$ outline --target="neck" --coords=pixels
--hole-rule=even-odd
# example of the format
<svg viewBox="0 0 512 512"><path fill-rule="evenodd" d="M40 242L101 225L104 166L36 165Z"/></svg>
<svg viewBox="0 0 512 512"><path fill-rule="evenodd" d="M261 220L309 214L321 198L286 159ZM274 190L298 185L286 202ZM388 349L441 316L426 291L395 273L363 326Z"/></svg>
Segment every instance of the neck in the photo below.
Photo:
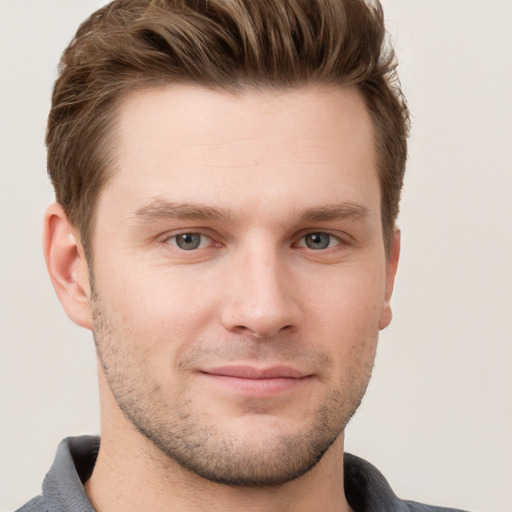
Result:
<svg viewBox="0 0 512 512"><path fill-rule="evenodd" d="M300 477L279 486L262 488L231 486L212 482L184 468L157 448L154 444L132 426L117 407L112 403L106 404L102 399L102 433L99 454L92 476L83 486L96 512L133 512L141 510L150 510L154 512L202 512L206 509L212 512L227 512L243 510L249 512L298 512L316 510L327 512L349 512L350 508L345 497L343 483L343 433L338 437L315 467Z"/></svg>
<svg viewBox="0 0 512 512"><path fill-rule="evenodd" d="M345 498L343 486L343 440L342 436L334 443L315 467L303 476L279 486L267 488L237 487L211 482L181 467L173 461L164 460L161 452L148 441L140 440L138 445L130 442L126 432L118 432L115 436L103 433L97 462L93 474L84 487L96 512L133 512L141 510L187 512L201 512L206 509L214 512L243 511L252 512L298 512L316 510L328 512L348 512L350 508Z"/></svg>

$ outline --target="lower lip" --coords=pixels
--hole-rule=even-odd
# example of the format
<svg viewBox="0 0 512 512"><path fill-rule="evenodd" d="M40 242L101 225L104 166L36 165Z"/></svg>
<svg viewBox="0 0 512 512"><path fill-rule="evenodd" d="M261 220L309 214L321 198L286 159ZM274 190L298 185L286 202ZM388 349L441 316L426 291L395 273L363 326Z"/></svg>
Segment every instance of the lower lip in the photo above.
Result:
<svg viewBox="0 0 512 512"><path fill-rule="evenodd" d="M283 378L285 377L254 379L244 378L222 375L202 373L210 382L229 388L237 392L248 395L261 397L266 396L270 396L283 393L294 390L310 379L308 377L298 378Z"/></svg>

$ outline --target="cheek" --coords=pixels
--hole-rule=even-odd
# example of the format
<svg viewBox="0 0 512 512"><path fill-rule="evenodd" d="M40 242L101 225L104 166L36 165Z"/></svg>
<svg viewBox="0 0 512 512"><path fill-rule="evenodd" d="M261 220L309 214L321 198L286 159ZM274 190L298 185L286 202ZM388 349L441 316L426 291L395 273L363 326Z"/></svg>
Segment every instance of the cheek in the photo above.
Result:
<svg viewBox="0 0 512 512"><path fill-rule="evenodd" d="M319 280L314 284L308 282L303 294L313 313L319 320L320 324L347 333L361 334L378 329L378 324L385 293L385 280L382 272L367 267L346 269L342 268L337 272L330 275L324 281L322 286L318 286Z"/></svg>
<svg viewBox="0 0 512 512"><path fill-rule="evenodd" d="M98 276L98 294L113 316L116 324L129 333L132 339L154 349L163 342L176 343L183 338L189 338L213 318L216 292L209 283L216 282L211 279L201 279L197 275L191 276L189 270L151 266L143 268L117 265L116 268L104 269Z"/></svg>
<svg viewBox="0 0 512 512"><path fill-rule="evenodd" d="M337 369L336 374L345 382L358 381L371 373L378 339L379 323L384 294L384 280L379 277L379 273L365 270L352 269L348 273L342 272L336 278L332 277L328 284L322 288L309 287L310 309L309 320L304 327L308 332L307 339L316 344L323 343L324 349L330 353Z"/></svg>

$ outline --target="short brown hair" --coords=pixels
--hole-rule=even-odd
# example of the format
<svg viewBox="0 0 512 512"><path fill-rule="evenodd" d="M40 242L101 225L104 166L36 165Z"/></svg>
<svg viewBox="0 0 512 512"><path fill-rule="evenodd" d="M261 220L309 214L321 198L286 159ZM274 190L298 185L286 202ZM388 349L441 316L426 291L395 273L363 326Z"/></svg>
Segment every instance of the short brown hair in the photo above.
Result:
<svg viewBox="0 0 512 512"><path fill-rule="evenodd" d="M397 79L394 51L386 42L382 8L378 1L360 0L116 0L94 13L80 26L75 37L63 55L59 67L60 75L55 84L47 129L48 169L59 202L78 231L87 254L91 255L95 207L100 191L116 166L111 137L117 107L124 96L133 90L175 83L192 83L220 89L239 90L248 87L295 87L310 84L354 86L360 89L373 120L378 154L382 221L385 243L389 245L398 212L406 158L409 121L408 110Z"/></svg>

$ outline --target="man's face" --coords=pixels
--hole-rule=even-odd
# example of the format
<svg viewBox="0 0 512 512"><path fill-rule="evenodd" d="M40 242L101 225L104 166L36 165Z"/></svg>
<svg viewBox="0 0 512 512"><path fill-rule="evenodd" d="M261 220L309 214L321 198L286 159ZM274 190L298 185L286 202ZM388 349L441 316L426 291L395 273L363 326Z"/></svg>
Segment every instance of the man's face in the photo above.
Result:
<svg viewBox="0 0 512 512"><path fill-rule="evenodd" d="M286 91L252 91L236 96L189 86L171 86L133 94L122 106L117 127L118 170L103 190L98 206L94 240L93 328L99 354L113 398L128 420L172 460L206 478L235 485L270 485L288 481L311 469L340 434L362 398L371 373L379 329L390 323L389 300L396 261L386 258L381 230L380 199L372 126L360 95L353 89L309 88Z"/></svg>

